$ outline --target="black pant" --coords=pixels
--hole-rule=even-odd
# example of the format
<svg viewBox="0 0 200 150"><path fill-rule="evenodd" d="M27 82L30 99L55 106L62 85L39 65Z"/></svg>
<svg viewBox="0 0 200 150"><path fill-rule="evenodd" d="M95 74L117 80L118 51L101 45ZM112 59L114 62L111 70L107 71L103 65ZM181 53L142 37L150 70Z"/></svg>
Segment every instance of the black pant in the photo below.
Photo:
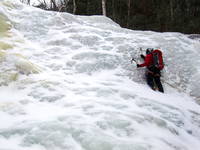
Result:
<svg viewBox="0 0 200 150"><path fill-rule="evenodd" d="M160 73L156 72L158 73L152 73L154 72L147 71L146 76L147 83L154 91L156 88L157 87L160 92L164 93L164 90L162 84L160 80Z"/></svg>

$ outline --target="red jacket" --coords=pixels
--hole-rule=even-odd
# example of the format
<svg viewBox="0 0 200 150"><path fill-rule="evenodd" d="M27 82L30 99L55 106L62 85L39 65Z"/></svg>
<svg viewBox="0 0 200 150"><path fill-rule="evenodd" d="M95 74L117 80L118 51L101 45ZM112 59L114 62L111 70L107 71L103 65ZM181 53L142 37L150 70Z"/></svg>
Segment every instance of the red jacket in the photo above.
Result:
<svg viewBox="0 0 200 150"><path fill-rule="evenodd" d="M152 64L153 66L153 57L152 53L148 54L147 54L145 58L144 63L139 65L139 67L145 67L143 66L150 67Z"/></svg>
<svg viewBox="0 0 200 150"><path fill-rule="evenodd" d="M157 67L158 67L159 70L162 70L164 67L162 56L162 52L161 51L157 49L158 50L155 50L149 54L147 54L145 58L144 63L139 65L139 67L143 67L146 66L148 68L152 66L154 61L153 58L153 53L158 53L159 54L159 58L157 59L159 59L159 63Z"/></svg>

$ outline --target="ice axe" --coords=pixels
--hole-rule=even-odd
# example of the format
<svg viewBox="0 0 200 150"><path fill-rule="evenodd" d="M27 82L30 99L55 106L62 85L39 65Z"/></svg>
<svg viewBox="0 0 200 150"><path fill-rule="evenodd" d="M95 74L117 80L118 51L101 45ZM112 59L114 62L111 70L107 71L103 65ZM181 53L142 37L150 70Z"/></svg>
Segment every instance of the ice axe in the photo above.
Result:
<svg viewBox="0 0 200 150"><path fill-rule="evenodd" d="M139 47L141 54L143 51L142 47L141 46L140 49Z"/></svg>
<svg viewBox="0 0 200 150"><path fill-rule="evenodd" d="M131 61L131 65L133 62L133 61L137 64L138 64L136 60L134 59L136 58L132 58Z"/></svg>
<svg viewBox="0 0 200 150"><path fill-rule="evenodd" d="M136 60L133 58L131 60L131 65L133 62L133 60L136 64L137 68L138 68L138 64Z"/></svg>

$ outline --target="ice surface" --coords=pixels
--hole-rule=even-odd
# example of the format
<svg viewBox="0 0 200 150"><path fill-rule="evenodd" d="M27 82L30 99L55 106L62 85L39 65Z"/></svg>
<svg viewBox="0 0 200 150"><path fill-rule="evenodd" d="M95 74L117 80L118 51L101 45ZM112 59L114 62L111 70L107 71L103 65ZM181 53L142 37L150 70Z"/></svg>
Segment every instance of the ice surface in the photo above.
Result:
<svg viewBox="0 0 200 150"><path fill-rule="evenodd" d="M125 150L192 150L200 148L200 107L197 103L200 97L199 92L199 81L200 67L199 54L200 44L198 40L193 40L180 33L159 33L148 31L134 31L122 28L111 20L102 16L76 16L66 13L48 12L21 4L17 1L4 0L0 1L0 37L0 93L1 98L0 107L0 150ZM140 47L146 48L150 47L163 49L165 65L162 79L166 94L152 91L146 84L143 76L144 68L138 69L130 61L133 56L140 62ZM9 46L1 46L4 44Z"/></svg>

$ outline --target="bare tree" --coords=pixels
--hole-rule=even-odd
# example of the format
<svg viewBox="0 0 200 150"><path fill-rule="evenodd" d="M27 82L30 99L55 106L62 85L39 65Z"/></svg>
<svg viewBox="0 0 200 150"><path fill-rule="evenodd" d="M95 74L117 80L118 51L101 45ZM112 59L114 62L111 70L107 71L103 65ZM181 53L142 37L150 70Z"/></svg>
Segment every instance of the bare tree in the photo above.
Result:
<svg viewBox="0 0 200 150"><path fill-rule="evenodd" d="M116 21L116 17L115 8L115 0L112 0L112 12L113 20Z"/></svg>
<svg viewBox="0 0 200 150"><path fill-rule="evenodd" d="M56 10L58 10L58 8L55 0L51 0L50 3L51 1L51 9Z"/></svg>
<svg viewBox="0 0 200 150"><path fill-rule="evenodd" d="M127 27L129 27L130 14L131 6L131 0L128 0L128 8L127 21Z"/></svg>
<svg viewBox="0 0 200 150"><path fill-rule="evenodd" d="M77 8L76 4L76 0L73 0L73 14L76 14L76 8Z"/></svg>
<svg viewBox="0 0 200 150"><path fill-rule="evenodd" d="M104 16L106 16L106 0L102 0L102 11Z"/></svg>
<svg viewBox="0 0 200 150"><path fill-rule="evenodd" d="M175 20L174 19L174 15L173 6L173 2L174 1L170 0L170 11L171 21Z"/></svg>

